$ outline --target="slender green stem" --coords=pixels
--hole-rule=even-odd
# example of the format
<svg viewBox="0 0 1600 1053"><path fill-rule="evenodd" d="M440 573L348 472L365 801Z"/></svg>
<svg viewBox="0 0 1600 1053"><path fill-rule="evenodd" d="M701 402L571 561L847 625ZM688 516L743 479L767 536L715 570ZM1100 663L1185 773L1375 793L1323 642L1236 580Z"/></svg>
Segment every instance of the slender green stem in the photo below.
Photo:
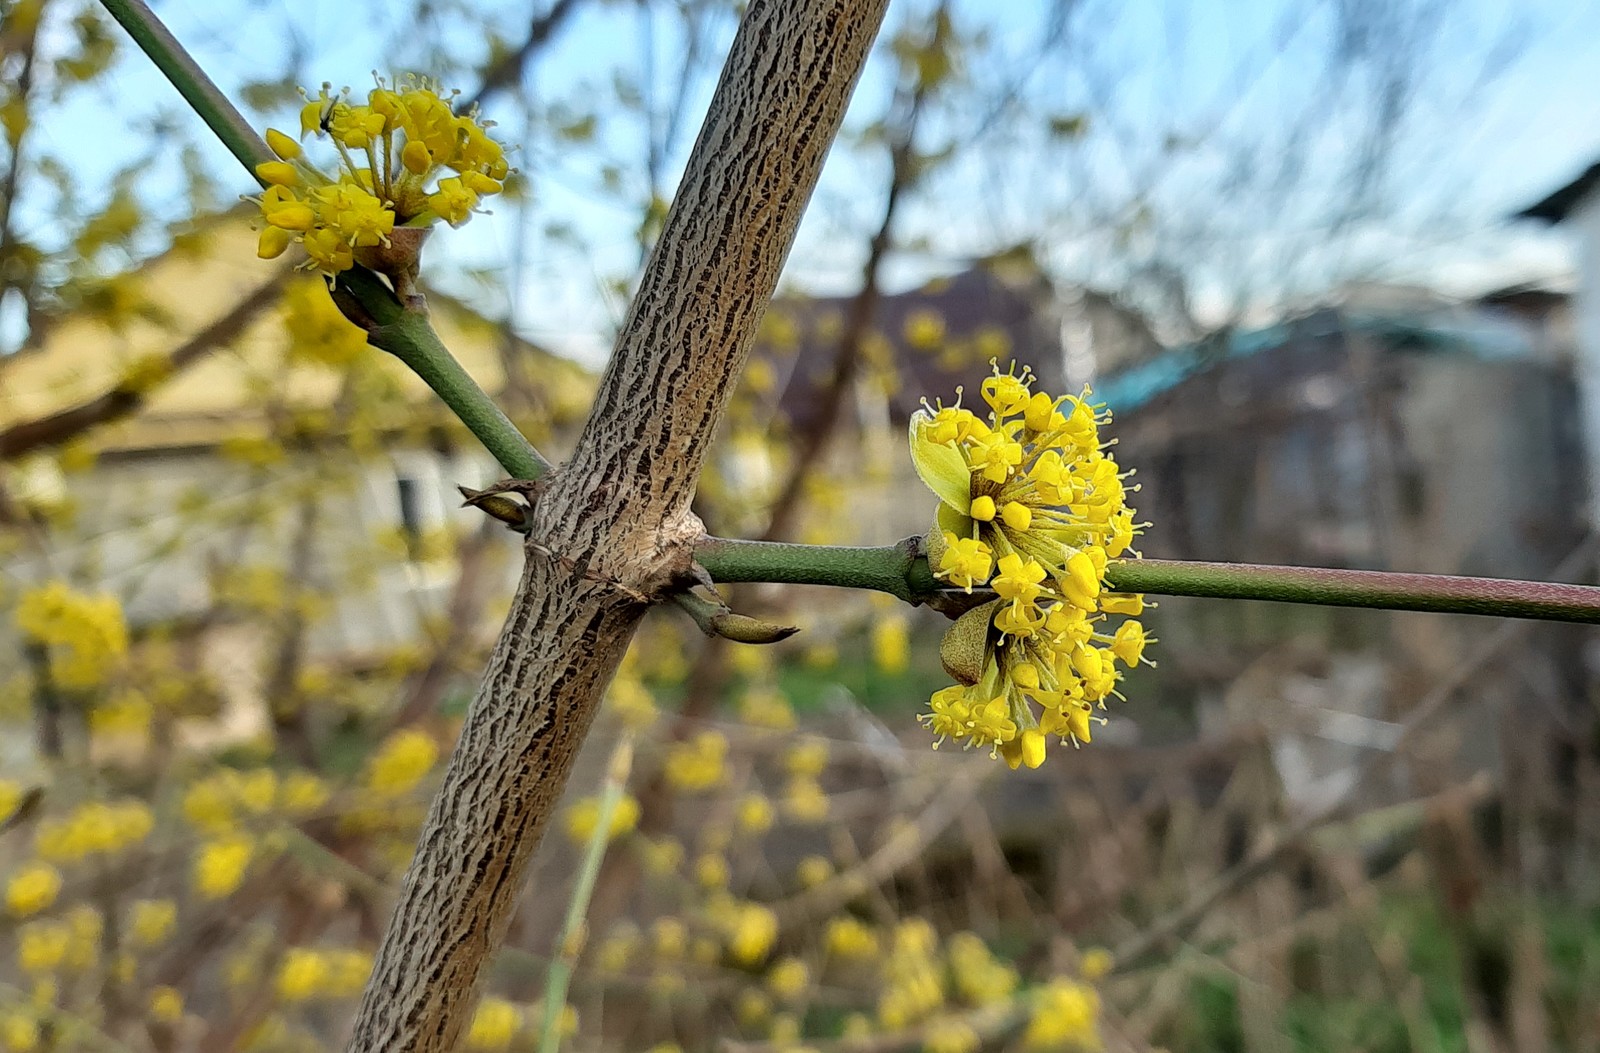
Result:
<svg viewBox="0 0 1600 1053"><path fill-rule="evenodd" d="M142 0L102 0L103 6L165 75L186 101L254 178L256 164L276 159L265 142Z"/></svg>
<svg viewBox="0 0 1600 1053"><path fill-rule="evenodd" d="M566 914L556 953L550 963L547 975L539 1053L557 1053L560 1043L560 1019L565 1007L567 991L584 943L587 912L599 871L611 837L611 822L624 793L632 765L633 747L631 737L625 736L617 745L611 757L599 804L595 827L588 840L583 861Z"/></svg>
<svg viewBox="0 0 1600 1053"><path fill-rule="evenodd" d="M549 471L550 465L447 350L422 311L404 310L394 303L394 309L384 312L393 319L369 330L369 342L395 356L415 372L465 424L511 476L521 480L535 480ZM366 274L373 284L381 285L376 277ZM369 297L357 296L364 307Z"/></svg>
<svg viewBox="0 0 1600 1053"><path fill-rule="evenodd" d="M943 587L930 573L926 560L919 556L919 539L908 539L895 545L866 548L707 538L696 546L696 559L718 583L761 582L832 585L881 591L909 602L919 602Z"/></svg>
<svg viewBox="0 0 1600 1053"><path fill-rule="evenodd" d="M1469 614L1600 624L1600 588L1586 585L1409 573L1160 560L1121 560L1107 566L1106 582L1119 591L1224 598L1256 599L1335 606Z"/></svg>
<svg viewBox="0 0 1600 1053"><path fill-rule="evenodd" d="M1106 567L1106 586L1120 592L1263 600L1323 605L1487 615L1600 624L1600 586L1388 572L1158 560L1114 560ZM931 574L926 559L918 555L914 539L891 547L861 548L783 544L708 538L695 549L699 562L717 582L774 582L829 585L880 590L912 603L952 597Z"/></svg>

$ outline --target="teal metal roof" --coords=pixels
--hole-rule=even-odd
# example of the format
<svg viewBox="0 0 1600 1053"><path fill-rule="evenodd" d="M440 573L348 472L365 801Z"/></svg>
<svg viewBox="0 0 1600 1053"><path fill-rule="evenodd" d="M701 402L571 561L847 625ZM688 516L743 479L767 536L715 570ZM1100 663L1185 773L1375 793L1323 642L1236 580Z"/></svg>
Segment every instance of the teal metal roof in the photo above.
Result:
<svg viewBox="0 0 1600 1053"><path fill-rule="evenodd" d="M1215 341L1181 346L1127 369L1094 380L1095 401L1104 401L1115 414L1131 412L1196 375L1226 360L1247 358L1282 347L1293 341L1312 340L1344 333L1376 339L1390 350L1464 355L1486 362L1527 361L1535 350L1526 333L1513 323L1478 312L1466 318L1424 315L1402 316L1355 312L1324 312L1290 323L1230 333Z"/></svg>

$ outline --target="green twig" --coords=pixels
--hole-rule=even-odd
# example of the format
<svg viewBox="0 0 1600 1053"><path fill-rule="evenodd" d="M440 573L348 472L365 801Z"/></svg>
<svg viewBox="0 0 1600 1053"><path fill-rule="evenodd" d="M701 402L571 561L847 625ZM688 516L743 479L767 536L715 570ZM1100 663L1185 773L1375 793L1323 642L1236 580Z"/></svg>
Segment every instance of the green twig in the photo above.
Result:
<svg viewBox="0 0 1600 1053"><path fill-rule="evenodd" d="M624 736L612 754L599 804L595 827L589 838L581 868L569 904L555 954L547 975L539 1053L557 1053L560 1043L560 1018L565 1007L567 991L585 941L586 919L590 900L611 835L611 821L624 794L632 764L633 748L631 736Z"/></svg>
<svg viewBox="0 0 1600 1053"><path fill-rule="evenodd" d="M142 0L102 0L103 5L175 87L190 106L255 179L255 165L276 159L265 142Z"/></svg>
<svg viewBox="0 0 1600 1053"><path fill-rule="evenodd" d="M1114 560L1106 567L1106 586L1119 592L1262 600L1335 606L1471 614L1600 624L1600 588L1585 585L1388 572L1159 560ZM932 575L913 538L894 546L862 548L781 544L708 538L696 548L697 559L716 582L777 582L875 589L912 603L952 597Z"/></svg>
<svg viewBox="0 0 1600 1053"><path fill-rule="evenodd" d="M536 480L550 470L549 464L445 347L423 311L403 309L390 297L395 309L386 312L390 319L377 318L380 324L369 331L369 342L393 355L414 371L440 398L492 454L509 475L520 480ZM362 272L376 285L382 283L369 272ZM364 307L369 297L357 294Z"/></svg>
<svg viewBox="0 0 1600 1053"><path fill-rule="evenodd" d="M908 602L922 602L942 588L920 556L920 539L912 538L890 546L864 548L708 538L696 546L696 560L720 583L755 582L831 585L882 591Z"/></svg>

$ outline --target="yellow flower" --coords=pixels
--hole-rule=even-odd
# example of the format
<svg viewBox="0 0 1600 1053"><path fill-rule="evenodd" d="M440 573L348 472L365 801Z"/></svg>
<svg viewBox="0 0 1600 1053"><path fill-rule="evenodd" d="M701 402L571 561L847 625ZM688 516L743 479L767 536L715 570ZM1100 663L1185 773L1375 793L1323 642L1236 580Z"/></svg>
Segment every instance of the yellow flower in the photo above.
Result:
<svg viewBox="0 0 1600 1053"><path fill-rule="evenodd" d="M27 974L36 975L54 972L63 962L72 941L72 933L65 922L50 920L39 920L21 926L17 931L18 947L17 958L20 969Z"/></svg>
<svg viewBox="0 0 1600 1053"><path fill-rule="evenodd" d="M726 887L731 876L726 860L720 855L708 853L700 856L695 862L695 879L702 887L711 890Z"/></svg>
<svg viewBox="0 0 1600 1053"><path fill-rule="evenodd" d="M939 1017L928 1024L924 1030L923 1053L974 1053L981 1045L980 1036L970 1024L957 1017Z"/></svg>
<svg viewBox="0 0 1600 1053"><path fill-rule="evenodd" d="M389 736L369 760L366 768L365 783L370 790L382 797L399 797L410 793L432 769L438 758L438 746L428 734L414 729L404 729Z"/></svg>
<svg viewBox="0 0 1600 1053"><path fill-rule="evenodd" d="M862 922L852 917L845 916L832 919L825 929L824 944L830 956L846 960L870 960L879 954L879 941L874 931Z"/></svg>
<svg viewBox="0 0 1600 1053"><path fill-rule="evenodd" d="M736 820L741 831L750 834L761 834L770 829L774 821L774 809L769 799L760 794L748 794L740 800L737 811Z"/></svg>
<svg viewBox="0 0 1600 1053"><path fill-rule="evenodd" d="M41 1048L42 1032L38 1018L31 1012L21 1009L12 1009L0 1014L0 1045L10 1053L30 1053Z"/></svg>
<svg viewBox="0 0 1600 1053"><path fill-rule="evenodd" d="M183 1018L184 1004L182 994L172 986L158 985L152 989L148 1000L149 1014L152 1020L167 1024L177 1023Z"/></svg>
<svg viewBox="0 0 1600 1053"><path fill-rule="evenodd" d="M722 782L725 776L725 758L727 751L727 740L720 732L702 731L689 741L674 744L669 751L665 764L664 773L668 783L679 790L694 792L714 788Z"/></svg>
<svg viewBox="0 0 1600 1053"><path fill-rule="evenodd" d="M794 777L814 777L819 775L825 770L828 760L828 747L826 742L819 738L809 736L799 739L787 752L784 759L785 769Z"/></svg>
<svg viewBox="0 0 1600 1053"><path fill-rule="evenodd" d="M24 791L22 785L13 780L0 778L0 824L10 819L20 805L24 797Z"/></svg>
<svg viewBox="0 0 1600 1053"><path fill-rule="evenodd" d="M1099 998L1093 988L1070 979L1058 978L1037 992L1022 1043L1025 1049L1044 1050L1065 1047L1081 1050L1097 1050L1102 1047L1098 1030Z"/></svg>
<svg viewBox="0 0 1600 1053"><path fill-rule="evenodd" d="M303 1001L317 996L323 989L329 978L329 963L321 953L312 948L292 947L285 954L279 966L275 984L279 997L290 1002Z"/></svg>
<svg viewBox="0 0 1600 1053"><path fill-rule="evenodd" d="M810 888L820 884L833 876L834 869L830 861L819 855L810 855L803 858L797 866L796 871L796 876L802 887Z"/></svg>
<svg viewBox="0 0 1600 1053"><path fill-rule="evenodd" d="M900 615L885 615L875 621L872 632L872 647L874 663L879 670L887 674L897 674L905 671L909 664L910 625L908 619Z"/></svg>
<svg viewBox="0 0 1600 1053"><path fill-rule="evenodd" d="M1110 951L1102 947L1091 947L1084 951L1080 959L1079 970L1084 979L1092 982L1101 978L1110 972L1114 965L1114 957Z"/></svg>
<svg viewBox="0 0 1600 1053"><path fill-rule="evenodd" d="M800 823L818 823L826 819L830 811L829 799L815 779L807 777L798 777L788 782L783 801L784 812L791 818Z"/></svg>
<svg viewBox="0 0 1600 1053"><path fill-rule="evenodd" d="M8 910L16 917L26 917L46 909L55 901L62 884L60 873L52 866L42 861L34 861L25 865L12 876L6 887L6 902Z"/></svg>
<svg viewBox="0 0 1600 1053"><path fill-rule="evenodd" d="M810 972L805 963L794 957L787 957L777 962L770 970L767 977L767 987L777 999L790 1002L797 1000L810 986Z"/></svg>
<svg viewBox="0 0 1600 1053"><path fill-rule="evenodd" d="M215 899L229 895L238 888L255 853L255 844L250 838L240 835L230 835L208 842L201 847L194 866L194 879L197 890L206 898Z"/></svg>
<svg viewBox="0 0 1600 1053"><path fill-rule="evenodd" d="M729 953L740 965L753 966L764 960L771 949L778 935L778 920L776 914L770 909L755 903L743 903L731 912L731 916L727 923Z"/></svg>
<svg viewBox="0 0 1600 1053"><path fill-rule="evenodd" d="M566 825L569 836L578 844L587 844L593 836L597 826L601 807L601 799L595 795L578 800L567 810ZM624 794L615 804L608 827L608 840L614 840L632 831L636 826L640 816L640 804L633 796Z"/></svg>
<svg viewBox="0 0 1600 1053"><path fill-rule="evenodd" d="M949 580L951 584L970 592L974 585L987 582L991 571L993 555L988 546L980 540L968 537L960 538L949 532L943 532L943 550L934 576Z"/></svg>
<svg viewBox="0 0 1600 1053"><path fill-rule="evenodd" d="M158 945L167 939L175 925L177 913L176 904L170 899L155 900L139 900L133 904L130 917L129 928L132 941L136 946L149 947Z"/></svg>
<svg viewBox="0 0 1600 1053"><path fill-rule="evenodd" d="M499 1050L507 1048L523 1023L522 1011L514 1004L499 998L487 997L481 1001L475 1011L466 1042L468 1049L485 1050Z"/></svg>

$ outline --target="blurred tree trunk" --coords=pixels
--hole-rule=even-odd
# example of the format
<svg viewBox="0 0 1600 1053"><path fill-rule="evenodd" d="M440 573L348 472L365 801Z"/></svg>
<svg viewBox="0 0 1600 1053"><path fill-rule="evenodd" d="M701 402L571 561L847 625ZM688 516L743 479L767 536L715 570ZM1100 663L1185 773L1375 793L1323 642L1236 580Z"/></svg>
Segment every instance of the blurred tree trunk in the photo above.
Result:
<svg viewBox="0 0 1600 1053"><path fill-rule="evenodd" d="M660 240L647 266L573 459L536 487L525 571L509 616L425 825L359 1011L351 1051L442 1051L451 1049L468 1022L484 965L503 940L526 869L613 673L648 606L689 581L699 523L688 509L705 454L753 339L888 0L754 0L744 18Z"/></svg>

